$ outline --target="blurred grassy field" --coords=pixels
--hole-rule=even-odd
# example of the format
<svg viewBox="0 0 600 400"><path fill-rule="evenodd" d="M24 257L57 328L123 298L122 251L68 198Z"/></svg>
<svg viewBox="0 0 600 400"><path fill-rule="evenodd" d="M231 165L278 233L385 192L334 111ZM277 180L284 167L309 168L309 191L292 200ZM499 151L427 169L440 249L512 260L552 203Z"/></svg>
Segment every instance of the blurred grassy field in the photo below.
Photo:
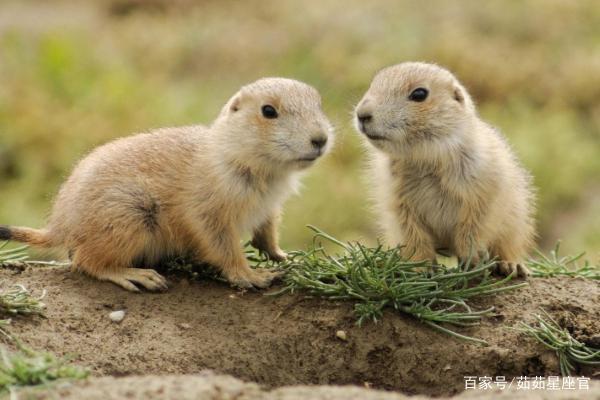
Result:
<svg viewBox="0 0 600 400"><path fill-rule="evenodd" d="M548 248L560 237L567 253L586 249L594 259L600 251L600 2L596 1L382 1L369 2L353 0L313 1L189 1L185 0L23 1L4 0L0 4L0 223L42 226L53 196L76 160L94 147L113 138L157 127L211 122L224 102L243 84L263 76L286 76L306 81L321 90L326 111L338 130L335 151L308 174L302 194L287 203L282 236L284 248L303 247L311 238L306 223L314 224L342 238L374 241L376 231L364 177L364 157L359 137L352 129L350 112L379 68L410 59L440 63L455 72L478 102L482 117L502 129L527 167L534 173L539 198L538 215L541 247Z"/></svg>

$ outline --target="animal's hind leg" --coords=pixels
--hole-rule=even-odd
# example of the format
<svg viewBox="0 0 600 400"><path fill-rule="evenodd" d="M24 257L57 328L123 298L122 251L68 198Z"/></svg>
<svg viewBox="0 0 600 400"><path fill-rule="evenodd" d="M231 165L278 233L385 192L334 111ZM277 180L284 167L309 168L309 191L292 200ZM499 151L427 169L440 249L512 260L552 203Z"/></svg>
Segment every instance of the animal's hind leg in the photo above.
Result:
<svg viewBox="0 0 600 400"><path fill-rule="evenodd" d="M161 243L159 241L161 237L160 225L161 213L160 204L142 187L127 185L106 191L99 201L102 206L99 212L85 215L79 225L86 228L73 234L66 246L73 249L73 263L74 267L98 279L112 282L130 291L138 291L136 283L150 290L166 289L166 280L154 270L133 268L136 260L143 259L150 260L157 259L160 254Z"/></svg>
<svg viewBox="0 0 600 400"><path fill-rule="evenodd" d="M80 270L89 275L100 280L109 281L114 283L129 291L139 292L139 288L134 284L138 284L149 290L163 290L167 289L166 279L153 269L144 269L127 267L131 264L112 257L103 256L88 251L84 248L79 248L73 254L73 265L75 269Z"/></svg>
<svg viewBox="0 0 600 400"><path fill-rule="evenodd" d="M130 291L139 291L135 284L138 284L149 290L163 290L167 288L166 279L152 269L146 269L132 268L135 260L148 254L154 245L154 235L130 225L129 231L118 234L114 229L110 232L95 231L99 234L85 239L87 240L78 244L72 251L72 260L74 268L80 270L97 279L112 282Z"/></svg>
<svg viewBox="0 0 600 400"><path fill-rule="evenodd" d="M139 292L139 288L134 284L138 284L149 290L166 290L167 286L166 279L153 269L144 269L127 267L132 264L123 259L100 254L90 251L84 247L79 247L73 254L73 267L97 279L112 282L125 289L130 291Z"/></svg>
<svg viewBox="0 0 600 400"><path fill-rule="evenodd" d="M127 268L123 268L118 270L105 272L96 278L112 282L130 291L139 292L138 288L134 283L140 284L145 288L152 291L165 290L168 288L165 278L153 269Z"/></svg>

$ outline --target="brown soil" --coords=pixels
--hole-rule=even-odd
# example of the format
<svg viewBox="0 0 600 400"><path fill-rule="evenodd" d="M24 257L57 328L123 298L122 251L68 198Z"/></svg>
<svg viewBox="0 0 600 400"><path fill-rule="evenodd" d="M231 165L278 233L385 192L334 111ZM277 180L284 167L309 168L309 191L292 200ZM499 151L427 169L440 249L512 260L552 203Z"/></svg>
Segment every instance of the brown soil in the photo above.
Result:
<svg viewBox="0 0 600 400"><path fill-rule="evenodd" d="M268 390L281 386L314 384L357 385L397 391L407 394L452 395L464 389L464 376L541 376L558 375L558 365L552 353L522 333L509 329L520 321L533 322L533 314L542 306L571 329L580 340L598 345L600 328L600 283L581 279L534 279L528 288L474 301L476 307L497 306L497 316L485 320L479 327L461 329L462 333L483 338L491 344L486 347L462 341L433 330L411 318L389 311L379 323L356 326L352 303L303 298L299 295L266 296L257 292L240 292L214 281L194 282L172 276L168 292L135 294L127 292L109 283L99 282L65 269L49 268L21 271L0 270L0 282L22 284L35 293L46 290L47 317L16 317L10 330L31 348L48 350L60 355L74 354L76 362L91 368L94 376L125 377L144 382L152 377L132 377L139 375L195 374L207 369L259 384ZM126 309L125 319L119 324L108 319L109 311ZM586 368L576 374L597 378L600 371ZM335 337L338 330L346 331L347 341ZM112 377L90 382L113 382ZM175 381L185 378L169 377Z"/></svg>
<svg viewBox="0 0 600 400"><path fill-rule="evenodd" d="M107 377L91 379L87 381L55 386L51 388L36 389L18 392L22 397L32 400L58 399L65 400L105 400L109 399L170 400L196 400L200 399L223 400L399 400L429 400L427 396L409 396L397 393L347 386L300 386L284 387L271 390L262 388L254 383L245 383L233 377L216 375L209 371L195 375L172 375L164 376L150 375L115 378ZM455 400L482 399L507 400L519 399L526 400L579 400L600 398L600 382L591 382L589 389L548 391L508 389L480 390L470 390L452 398Z"/></svg>

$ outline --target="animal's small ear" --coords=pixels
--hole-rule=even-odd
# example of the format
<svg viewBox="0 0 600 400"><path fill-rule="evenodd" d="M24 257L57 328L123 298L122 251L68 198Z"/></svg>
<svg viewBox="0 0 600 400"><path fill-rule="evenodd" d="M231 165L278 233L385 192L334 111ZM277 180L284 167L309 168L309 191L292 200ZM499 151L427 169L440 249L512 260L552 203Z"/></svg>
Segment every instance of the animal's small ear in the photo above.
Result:
<svg viewBox="0 0 600 400"><path fill-rule="evenodd" d="M461 88L457 86L455 86L454 89L453 96L455 100L462 104L464 104L465 98L464 94Z"/></svg>
<svg viewBox="0 0 600 400"><path fill-rule="evenodd" d="M229 110L232 112L237 112L239 109L240 108L241 96L237 95L231 101L229 106Z"/></svg>

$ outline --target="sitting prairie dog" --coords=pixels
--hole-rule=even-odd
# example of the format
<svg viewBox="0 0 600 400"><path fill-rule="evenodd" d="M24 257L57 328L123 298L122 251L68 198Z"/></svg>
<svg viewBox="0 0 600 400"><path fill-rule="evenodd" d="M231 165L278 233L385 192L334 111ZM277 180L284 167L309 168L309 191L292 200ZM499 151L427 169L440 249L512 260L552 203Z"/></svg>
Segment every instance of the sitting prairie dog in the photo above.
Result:
<svg viewBox="0 0 600 400"><path fill-rule="evenodd" d="M115 140L96 149L79 163L58 194L47 227L41 230L22 227L0 227L0 239L8 239L45 247L61 246L69 251L74 268L101 280L110 281L128 290L138 291L136 283L150 290L166 289L166 280L153 269L140 269L133 266L151 267L163 257L184 254L217 267L229 282L240 287L267 287L277 274L271 271L250 268L240 243L243 233L253 233L252 244L273 259L281 262L286 256L278 245L277 224L282 202L296 188L300 171L311 165L328 150L331 144L331 125L322 111L320 96L314 88L302 82L281 78L264 78L241 88L228 102L210 127L194 126L162 129Z"/></svg>
<svg viewBox="0 0 600 400"><path fill-rule="evenodd" d="M448 249L461 261L477 263L484 254L498 258L497 269L504 274L516 273L522 276L529 274L523 263L535 237L533 215L534 205L530 175L522 168L501 133L481 120L467 91L449 71L432 64L409 62L382 69L375 77L370 87L356 108L356 126L376 150L373 155L373 170L375 185L375 199L387 241L394 245L405 245L409 254L414 251L413 259L435 261L437 249Z"/></svg>

